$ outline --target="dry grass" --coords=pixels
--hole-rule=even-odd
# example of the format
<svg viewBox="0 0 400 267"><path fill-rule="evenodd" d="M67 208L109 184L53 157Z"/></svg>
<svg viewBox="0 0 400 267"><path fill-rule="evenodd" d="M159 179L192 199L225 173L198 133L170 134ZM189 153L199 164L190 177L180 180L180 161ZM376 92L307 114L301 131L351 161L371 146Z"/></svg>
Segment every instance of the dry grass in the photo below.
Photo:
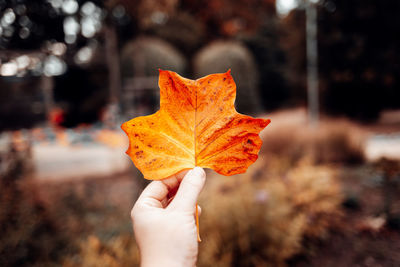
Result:
<svg viewBox="0 0 400 267"><path fill-rule="evenodd" d="M343 164L359 164L364 162L364 150L363 145L365 141L365 134L355 124L345 120L335 119L322 119L318 128L310 128L307 123L305 110L299 108L298 110L275 113L269 116L273 121L262 134L262 138L264 142L262 153L268 156L276 156L288 161L289 165L292 166L307 157L314 164L340 163Z"/></svg>
<svg viewBox="0 0 400 267"><path fill-rule="evenodd" d="M232 177L223 177L210 172L206 187L201 196L200 204L203 209L200 225L203 242L200 246L199 266L282 266L295 255L305 252L307 240L319 240L329 236L329 230L341 216L342 195L337 181L336 166L329 163L349 164L362 161L361 139L351 122L337 121L331 125L324 121L317 132L306 128L305 120L301 110L290 114L272 114L272 123L263 134L264 145L260 157L245 174ZM129 213L139 186L128 176L118 178L92 179L67 183L41 185L37 198L25 197L32 194L32 185L15 185L16 191L4 191L6 187L0 187L0 204L7 208L0 211L0 225L8 234L0 236L0 256L7 255L11 265L22 262L26 265L63 264L69 266L137 266L139 262L137 247L132 234ZM26 248L34 248L36 254L29 259L23 255ZM10 223L15 227L11 230Z"/></svg>
<svg viewBox="0 0 400 267"><path fill-rule="evenodd" d="M35 199L35 193L32 189L18 183L5 183L1 180L0 188L0 266L52 266L58 262L63 257L68 239L66 234L60 231L60 227L42 204Z"/></svg>
<svg viewBox="0 0 400 267"><path fill-rule="evenodd" d="M103 267L132 266L139 266L139 252L137 246L132 240L132 235L120 235L105 242L100 241L98 237L92 235L80 243L80 253L74 257L68 258L64 261L63 266L68 267L79 266L92 267L105 266Z"/></svg>
<svg viewBox="0 0 400 267"><path fill-rule="evenodd" d="M335 174L329 168L321 167L300 166L280 175L264 172L265 163L261 160L245 175L230 178L222 177L209 177L209 182L200 202L203 207L204 213L201 219L201 230L204 240L200 248L199 266L284 266L287 259L303 251L303 241L305 237L316 238L323 238L327 236L329 227L341 216L340 205L342 198L339 187L335 179Z"/></svg>
<svg viewBox="0 0 400 267"><path fill-rule="evenodd" d="M262 158L244 175L239 175L235 177L221 177L216 174L209 173L206 187L199 202L203 209L203 214L200 220L200 226L203 241L200 245L199 266L284 266L287 259L305 251L303 242L305 238L320 239L328 236L330 227L334 224L341 215L340 205L342 198L339 187L336 181L336 174L330 168L308 166L304 163L296 168L282 172L277 161L270 173L265 171L266 161ZM78 253L66 256L64 262L65 266L137 266L139 262L138 251L132 235L120 233L109 239L103 239L93 235L83 239L80 243Z"/></svg>

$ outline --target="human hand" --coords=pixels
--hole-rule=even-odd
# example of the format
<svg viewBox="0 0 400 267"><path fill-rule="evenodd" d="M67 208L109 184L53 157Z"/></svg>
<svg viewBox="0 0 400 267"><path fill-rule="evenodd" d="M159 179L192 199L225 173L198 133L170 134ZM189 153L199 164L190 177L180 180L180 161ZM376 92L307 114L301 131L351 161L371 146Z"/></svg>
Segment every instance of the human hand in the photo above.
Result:
<svg viewBox="0 0 400 267"><path fill-rule="evenodd" d="M141 267L147 267L160 266L167 267L172 266L177 267L182 266L195 266L198 252L197 231L195 220L195 211L197 203L197 199L205 183L205 172L201 167L196 167L189 171L185 171L164 180L151 182L144 190L135 204L131 212L134 232L139 248L141 256Z"/></svg>

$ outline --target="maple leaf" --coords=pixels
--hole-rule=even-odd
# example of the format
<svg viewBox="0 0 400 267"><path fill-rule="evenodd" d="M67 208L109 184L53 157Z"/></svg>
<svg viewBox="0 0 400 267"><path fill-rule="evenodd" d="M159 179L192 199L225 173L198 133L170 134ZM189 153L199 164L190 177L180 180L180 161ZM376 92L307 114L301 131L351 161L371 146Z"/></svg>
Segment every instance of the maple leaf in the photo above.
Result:
<svg viewBox="0 0 400 267"><path fill-rule="evenodd" d="M210 168L223 175L232 175L245 172L250 165L256 161L262 142L258 134L263 129L271 122L267 119L256 119L239 113L235 110L234 103L236 95L236 85L229 71L225 73L212 74L196 80L186 79L171 71L159 70L160 110L152 115L139 117L126 122L121 126L129 138L129 147L126 153L130 156L135 165L143 174L146 179L155 180L161 180L177 173L185 169L191 169L197 166L205 168Z"/></svg>

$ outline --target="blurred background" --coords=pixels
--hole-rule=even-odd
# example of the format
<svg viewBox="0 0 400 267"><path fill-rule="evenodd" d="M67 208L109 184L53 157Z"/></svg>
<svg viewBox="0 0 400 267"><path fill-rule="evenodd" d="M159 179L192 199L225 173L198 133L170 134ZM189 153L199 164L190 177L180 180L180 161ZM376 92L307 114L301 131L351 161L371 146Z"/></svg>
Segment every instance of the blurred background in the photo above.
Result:
<svg viewBox="0 0 400 267"><path fill-rule="evenodd" d="M132 235L129 213L136 198L147 183L125 153L128 140L119 128L122 122L137 116L150 114L158 109L159 95L157 81L159 68L171 70L191 79L230 69L238 87L236 106L239 112L272 119L272 123L260 134L264 142L258 161L244 174L226 178L208 170L208 180L200 201L203 210L200 226L203 241L200 245L199 266L400 266L400 38L399 1L345 0L101 0L0 0L0 266L139 266L138 250Z"/></svg>

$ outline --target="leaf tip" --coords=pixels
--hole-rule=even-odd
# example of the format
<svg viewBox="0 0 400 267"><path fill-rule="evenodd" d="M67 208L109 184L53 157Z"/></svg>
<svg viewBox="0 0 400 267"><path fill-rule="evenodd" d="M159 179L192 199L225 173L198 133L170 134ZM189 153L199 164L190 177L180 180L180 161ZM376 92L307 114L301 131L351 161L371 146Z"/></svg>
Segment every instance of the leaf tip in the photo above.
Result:
<svg viewBox="0 0 400 267"><path fill-rule="evenodd" d="M120 127L126 134L127 132L127 122L124 122Z"/></svg>

